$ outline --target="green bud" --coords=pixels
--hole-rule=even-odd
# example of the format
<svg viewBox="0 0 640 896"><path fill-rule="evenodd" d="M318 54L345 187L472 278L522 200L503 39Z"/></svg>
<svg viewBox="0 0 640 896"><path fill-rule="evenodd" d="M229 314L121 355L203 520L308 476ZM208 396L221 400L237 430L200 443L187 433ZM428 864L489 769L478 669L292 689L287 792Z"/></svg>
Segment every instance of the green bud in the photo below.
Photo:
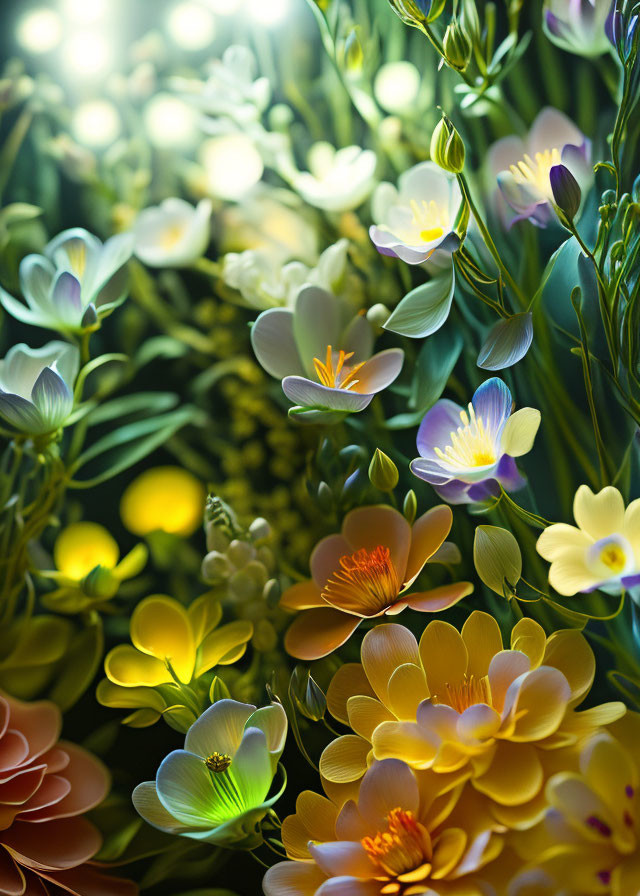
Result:
<svg viewBox="0 0 640 896"><path fill-rule="evenodd" d="M446 0L389 0L390 4L397 15L407 24L414 27L420 27L435 21L442 13L446 4Z"/></svg>
<svg viewBox="0 0 640 896"><path fill-rule="evenodd" d="M375 487L384 492L391 492L399 482L399 472L394 462L383 452L378 447L374 454L369 467L369 478L371 482Z"/></svg>
<svg viewBox="0 0 640 896"><path fill-rule="evenodd" d="M407 520L411 526L415 520L417 512L417 500L416 495L413 489L410 489L406 495L403 504L403 514L406 520Z"/></svg>
<svg viewBox="0 0 640 896"><path fill-rule="evenodd" d="M320 509L324 512L328 513L332 511L334 504L333 494L328 484L323 480L319 485L317 491L317 502Z"/></svg>
<svg viewBox="0 0 640 896"><path fill-rule="evenodd" d="M383 328L391 313L389 309L382 303L376 303L367 311L366 316L367 320L376 328Z"/></svg>
<svg viewBox="0 0 640 896"><path fill-rule="evenodd" d="M231 695L229 689L222 679L215 675L210 687L209 698L212 704L222 699L230 699Z"/></svg>
<svg viewBox="0 0 640 896"><path fill-rule="evenodd" d="M91 598L108 599L114 596L118 590L119 582L109 569L99 565L92 570L87 575L81 582L81 588L84 594Z"/></svg>
<svg viewBox="0 0 640 896"><path fill-rule="evenodd" d="M464 144L459 134L449 119L444 116L434 130L430 146L430 154L432 159L438 166L451 173L458 174L463 171L465 159L465 149Z"/></svg>
<svg viewBox="0 0 640 896"><path fill-rule="evenodd" d="M354 75L359 74L362 70L364 59L364 55L358 35L358 27L353 27L347 37L344 46L344 66L348 73Z"/></svg>
<svg viewBox="0 0 640 896"><path fill-rule="evenodd" d="M449 66L460 72L465 71L471 58L472 50L471 40L463 27L455 18L447 27L444 37L443 42L444 55Z"/></svg>
<svg viewBox="0 0 640 896"><path fill-rule="evenodd" d="M309 670L301 666L296 666L291 676L289 690L296 708L300 714L312 721L319 721L324 717L326 710L326 697L322 690L311 676Z"/></svg>

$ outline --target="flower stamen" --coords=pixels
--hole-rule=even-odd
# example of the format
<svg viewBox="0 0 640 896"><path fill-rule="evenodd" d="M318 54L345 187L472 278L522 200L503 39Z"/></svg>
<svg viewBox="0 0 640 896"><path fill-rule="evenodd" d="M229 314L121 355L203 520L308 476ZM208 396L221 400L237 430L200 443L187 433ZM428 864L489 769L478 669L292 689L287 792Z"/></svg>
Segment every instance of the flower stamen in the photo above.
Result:
<svg viewBox="0 0 640 896"><path fill-rule="evenodd" d="M228 754L225 754L215 751L204 760L206 765L209 770L217 774L225 771L230 767L232 760Z"/></svg>
<svg viewBox="0 0 640 896"><path fill-rule="evenodd" d="M491 690L488 677L484 676L479 678L473 675L467 676L465 673L462 682L453 685L446 682L442 693L432 696L431 701L435 704L446 704L461 714L471 706L482 703L491 706Z"/></svg>
<svg viewBox="0 0 640 896"><path fill-rule="evenodd" d="M395 808L387 815L387 828L372 837L365 837L360 841L369 858L383 879L391 878L405 882L413 882L425 879L430 874L432 850L431 839L428 832L411 811ZM393 893L401 891L399 887L392 888L382 889L382 893Z"/></svg>
<svg viewBox="0 0 640 896"><path fill-rule="evenodd" d="M471 403L468 404L468 412L461 410L460 415L462 425L449 434L450 444L443 449L434 446L434 452L438 458L446 463L454 470L461 470L478 467L489 466L497 461L497 452L494 433L488 428L481 417L477 415Z"/></svg>
<svg viewBox="0 0 640 896"><path fill-rule="evenodd" d="M339 562L339 568L327 581L321 596L333 606L345 611L368 616L378 613L391 605L397 598L400 588L397 574L391 559L389 547L378 546L370 552L363 548L350 555L344 555Z"/></svg>
<svg viewBox="0 0 640 896"><path fill-rule="evenodd" d="M357 373L363 366L365 362L360 362L350 366L345 366L345 362L353 358L354 352L339 351L334 365L334 354L331 344L327 348L326 360L324 362L317 358L313 360L315 370L321 384L328 387L348 390L355 389L359 381L356 377Z"/></svg>

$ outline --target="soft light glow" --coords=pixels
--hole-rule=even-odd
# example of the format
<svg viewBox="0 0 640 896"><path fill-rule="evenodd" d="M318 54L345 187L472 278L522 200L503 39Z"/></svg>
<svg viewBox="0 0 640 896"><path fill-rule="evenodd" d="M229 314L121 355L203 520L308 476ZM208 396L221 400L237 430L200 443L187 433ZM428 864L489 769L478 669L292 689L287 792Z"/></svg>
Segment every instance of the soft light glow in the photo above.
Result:
<svg viewBox="0 0 640 896"><path fill-rule="evenodd" d="M62 23L57 13L52 10L42 8L33 10L24 16L20 21L17 28L17 40L25 49L32 53L44 53L49 52L57 47L62 37Z"/></svg>
<svg viewBox="0 0 640 896"><path fill-rule="evenodd" d="M177 45L186 50L197 51L204 49L210 45L215 35L215 20L212 12L201 3L194 0L186 0L179 3L170 11L167 22L167 28L170 35Z"/></svg>
<svg viewBox="0 0 640 896"><path fill-rule="evenodd" d="M263 171L263 162L253 142L243 134L231 134L214 138L204 143L201 152L201 159L206 171L208 188L214 196L225 199L238 199L245 195L261 179Z"/></svg>
<svg viewBox="0 0 640 896"><path fill-rule="evenodd" d="M270 26L279 24L284 20L289 10L289 0L269 0L269 3L264 0L247 0L246 4L247 14L252 20L260 24Z"/></svg>
<svg viewBox="0 0 640 896"><path fill-rule="evenodd" d="M74 34L65 44L63 50L64 62L70 74L88 77L95 77L105 74L108 70L112 60L112 56L108 39L99 33L92 31L85 31Z"/></svg>
<svg viewBox="0 0 640 896"><path fill-rule="evenodd" d="M196 111L180 99L168 93L158 93L147 104L144 113L144 123L151 142L158 147L167 149L189 147L195 140L198 132Z"/></svg>
<svg viewBox="0 0 640 896"><path fill-rule="evenodd" d="M202 523L206 492L203 486L192 474L181 468L170 466L152 468L142 473L128 486L123 495L120 507L121 516L125 527L135 534L143 536L156 531L162 531L187 537L193 533Z"/></svg>
<svg viewBox="0 0 640 896"><path fill-rule="evenodd" d="M374 94L381 107L390 113L398 113L408 111L415 103L420 86L420 74L418 70L412 63L403 61L384 64L379 70L374 81Z"/></svg>
<svg viewBox="0 0 640 896"><path fill-rule="evenodd" d="M207 5L212 9L215 14L226 16L231 15L238 11L241 4L242 0L207 0Z"/></svg>
<svg viewBox="0 0 640 896"><path fill-rule="evenodd" d="M80 104L75 111L72 120L72 131L79 143L94 148L103 148L113 143L120 133L121 124L117 108L111 103L104 100L93 100Z"/></svg>
<svg viewBox="0 0 640 896"><path fill-rule="evenodd" d="M108 9L108 4L107 0L64 0L63 8L65 13L72 22L81 23L93 23L104 17L107 13ZM109 0L113 4L116 0Z"/></svg>

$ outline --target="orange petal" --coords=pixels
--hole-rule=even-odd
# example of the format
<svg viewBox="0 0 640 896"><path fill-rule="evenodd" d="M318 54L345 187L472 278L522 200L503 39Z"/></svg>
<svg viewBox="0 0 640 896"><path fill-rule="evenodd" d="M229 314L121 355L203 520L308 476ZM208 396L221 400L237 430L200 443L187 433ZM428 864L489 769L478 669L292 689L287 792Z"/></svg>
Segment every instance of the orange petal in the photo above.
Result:
<svg viewBox="0 0 640 896"><path fill-rule="evenodd" d="M369 506L356 509L347 514L343 523L342 532L354 551L364 548L370 551L379 546L384 546L388 548L400 582L405 580L407 563L411 542L411 529L403 515L393 508L386 506Z"/></svg>
<svg viewBox="0 0 640 896"><path fill-rule="evenodd" d="M361 622L360 618L329 608L318 608L304 611L294 621L287 632L284 642L285 648L290 655L303 660L310 661L324 657L345 643Z"/></svg>
<svg viewBox="0 0 640 896"><path fill-rule="evenodd" d="M474 587L472 583L464 581L437 587L425 592L416 593L403 597L408 607L419 612L437 612L447 609L472 592Z"/></svg>
<svg viewBox="0 0 640 896"><path fill-rule="evenodd" d="M280 607L293 610L304 610L313 608L327 606L322 598L320 591L314 581L309 580L299 583L297 583L285 590L280 599Z"/></svg>
<svg viewBox="0 0 640 896"><path fill-rule="evenodd" d="M310 567L313 581L318 589L323 590L328 578L339 568L340 559L353 553L353 548L342 534L333 534L322 539L316 546L312 552L310 560Z"/></svg>
<svg viewBox="0 0 640 896"><path fill-rule="evenodd" d="M453 518L451 508L443 504L435 507L425 513L414 523L411 533L411 545L404 578L403 588L408 587L417 577L425 564L436 552L444 542L451 528Z"/></svg>

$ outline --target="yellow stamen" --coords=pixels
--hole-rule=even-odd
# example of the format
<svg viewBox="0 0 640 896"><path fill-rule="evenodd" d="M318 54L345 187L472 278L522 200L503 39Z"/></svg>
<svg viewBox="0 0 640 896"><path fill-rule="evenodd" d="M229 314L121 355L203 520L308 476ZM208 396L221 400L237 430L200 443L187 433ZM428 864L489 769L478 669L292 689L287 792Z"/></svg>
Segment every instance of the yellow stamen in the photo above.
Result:
<svg viewBox="0 0 640 896"><path fill-rule="evenodd" d="M556 147L535 153L533 159L526 153L523 159L509 167L517 183L522 184L529 183L539 188L548 198L553 199L550 183L550 171L553 166L560 165L562 161L560 150Z"/></svg>
<svg viewBox="0 0 640 896"><path fill-rule="evenodd" d="M456 710L458 713L462 713L471 706L481 703L491 706L491 690L489 681L487 676L477 678L473 674L469 677L465 674L462 682L455 685L446 684L443 693L431 696L432 703L439 704L445 704Z"/></svg>
<svg viewBox="0 0 640 896"><path fill-rule="evenodd" d="M495 442L495 436L486 426L481 417L476 414L471 402L468 406L469 413L463 410L459 413L462 424L457 430L450 433L450 444L443 449L435 445L434 450L437 457L455 470L460 470L491 465L497 461L497 452Z"/></svg>
<svg viewBox="0 0 640 896"><path fill-rule="evenodd" d="M424 242L432 242L442 237L449 224L448 210L440 206L433 200L410 200L410 207L413 213L412 224L419 229L419 238Z"/></svg>
<svg viewBox="0 0 640 896"><path fill-rule="evenodd" d="M396 600L400 587L396 571L391 560L389 547L377 546L374 550L368 551L363 548L351 555L343 556L339 562L340 568L328 579L322 594L326 601L339 609L369 616L379 612L388 607Z"/></svg>
<svg viewBox="0 0 640 896"><path fill-rule="evenodd" d="M379 875L378 880L393 879L408 883L423 880L430 874L431 868L430 862L432 854L431 838L427 830L416 818L412 812L396 808L391 811L387 817L387 828L372 837L365 837L360 842ZM399 893L402 888L393 885L389 885L380 891L386 894Z"/></svg>
<svg viewBox="0 0 640 896"><path fill-rule="evenodd" d="M232 760L228 754L222 754L215 751L204 760L206 765L209 770L215 773L220 773L226 771L231 764Z"/></svg>
<svg viewBox="0 0 640 896"><path fill-rule="evenodd" d="M610 542L603 547L600 554L600 561L615 574L619 574L625 569L627 562L626 554L622 547L615 542Z"/></svg>
<svg viewBox="0 0 640 896"><path fill-rule="evenodd" d="M184 226L181 224L173 224L166 228L159 237L159 243L162 249L173 249L180 241L184 235Z"/></svg>
<svg viewBox="0 0 640 896"><path fill-rule="evenodd" d="M353 357L354 352L339 351L334 365L334 354L331 344L327 348L326 360L323 362L314 357L314 367L320 383L328 387L357 391L356 387L360 381L356 378L357 373L363 366L365 362L360 362L350 366L344 364Z"/></svg>

